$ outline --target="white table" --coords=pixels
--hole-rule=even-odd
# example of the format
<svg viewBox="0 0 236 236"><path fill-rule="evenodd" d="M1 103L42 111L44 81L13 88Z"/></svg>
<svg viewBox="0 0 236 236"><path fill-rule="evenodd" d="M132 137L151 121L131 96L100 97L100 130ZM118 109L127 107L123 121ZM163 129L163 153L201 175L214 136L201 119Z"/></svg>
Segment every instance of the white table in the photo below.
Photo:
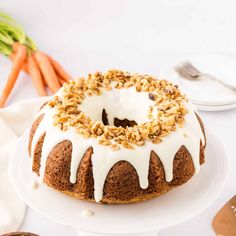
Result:
<svg viewBox="0 0 236 236"><path fill-rule="evenodd" d="M207 128L213 132L225 146L229 159L230 164L228 180L223 192L214 204L211 205L208 209L198 216L191 220L183 224L164 231L159 235L168 236L166 235L180 236L193 234L207 236L214 235L211 229L211 224L212 218L220 207L232 196L235 194L235 190L236 174L235 170L236 162L235 140L236 126L235 122L236 118L236 109L232 110L219 112L200 112L201 117L202 117ZM51 235L51 234L72 236L76 234L74 230L64 226L59 225L43 217L31 209L28 208L25 220L21 228L21 229L38 233L42 235ZM11 97L10 103L12 103L23 98L36 96L35 92L32 88L31 81L24 74L18 82L17 87ZM181 54L163 53L156 56L156 64L162 67L167 63L183 56ZM0 64L5 65L4 70L0 75L6 75L9 67L9 63L6 58L0 57Z"/></svg>
<svg viewBox="0 0 236 236"><path fill-rule="evenodd" d="M222 5L221 1L214 1L214 7L212 7L213 1L200 0L191 2L186 0L173 1L142 1L107 1L103 0L99 1L68 1L44 0L38 1L16 0L2 0L0 8L14 16L24 25L28 32L37 42L41 49L49 53L59 60L72 75L82 75L99 70L103 71L112 68L119 68L135 72L157 74L164 67L176 61L184 55L181 51L221 51L225 49L230 50L236 48L236 39L232 30L236 17L234 13L234 1L228 1L227 5ZM183 236L191 235L214 236L211 226L212 218L220 207L231 197L236 193L236 173L235 169L236 163L235 135L236 131L236 109L228 111L220 112L199 112L205 124L219 139L225 146L229 159L229 177L222 194L208 209L193 219L185 223L166 230L160 233L161 236ZM57 224L45 218L28 208L25 220L20 230L31 231L43 235L63 235L72 236L76 235L75 230ZM11 96L9 104L21 99L37 96L27 75L22 75L18 81L15 89ZM10 62L5 58L0 56L0 91L10 68ZM236 53L226 53L236 59Z"/></svg>

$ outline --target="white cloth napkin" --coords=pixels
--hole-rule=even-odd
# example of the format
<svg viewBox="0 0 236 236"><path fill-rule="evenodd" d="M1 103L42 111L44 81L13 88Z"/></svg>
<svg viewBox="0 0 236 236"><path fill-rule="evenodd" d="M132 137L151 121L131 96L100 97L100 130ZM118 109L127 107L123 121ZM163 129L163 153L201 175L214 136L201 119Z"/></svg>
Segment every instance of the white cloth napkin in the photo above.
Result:
<svg viewBox="0 0 236 236"><path fill-rule="evenodd" d="M16 194L9 180L8 171L9 154L14 144L18 138L31 123L36 113L39 109L42 104L48 100L48 97L44 97L28 100L22 101L14 104L6 108L0 109L0 234L7 233L7 232L16 231L19 227L24 217L26 206L19 198Z"/></svg>

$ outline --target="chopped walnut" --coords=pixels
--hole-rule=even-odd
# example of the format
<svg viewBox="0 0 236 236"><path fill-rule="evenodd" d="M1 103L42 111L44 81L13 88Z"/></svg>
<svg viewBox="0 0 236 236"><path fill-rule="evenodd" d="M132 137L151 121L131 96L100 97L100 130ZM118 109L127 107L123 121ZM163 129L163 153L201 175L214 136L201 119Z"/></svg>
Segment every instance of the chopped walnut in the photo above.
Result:
<svg viewBox="0 0 236 236"><path fill-rule="evenodd" d="M54 117L54 125L65 131L70 127L74 127L77 133L86 138L97 138L100 145L109 146L115 151L123 147L129 149L133 149L137 146L142 146L147 141L157 144L161 142L163 137L167 136L170 132L175 131L177 127L182 127L184 124L184 117L188 112L185 106L186 98L180 92L177 86L165 80L159 80L148 75L132 74L118 70L111 70L106 73L98 72L94 74L89 74L87 78L80 78L63 85L63 92L61 96L56 96L48 102L49 107L56 110ZM93 120L80 110L80 106L83 102L86 96L100 96L104 90L119 89L125 89L134 86L137 92L147 92L149 99L153 101L152 105L147 112L148 122L140 124L133 123L133 126L119 126L109 125L108 122L97 122Z"/></svg>

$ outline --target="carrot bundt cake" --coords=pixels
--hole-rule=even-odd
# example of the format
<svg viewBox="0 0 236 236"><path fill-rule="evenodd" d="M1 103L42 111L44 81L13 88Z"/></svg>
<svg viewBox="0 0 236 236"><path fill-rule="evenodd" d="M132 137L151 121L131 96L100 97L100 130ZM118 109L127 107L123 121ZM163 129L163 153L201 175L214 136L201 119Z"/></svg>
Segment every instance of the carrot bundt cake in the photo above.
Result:
<svg viewBox="0 0 236 236"><path fill-rule="evenodd" d="M64 85L53 98L42 107L31 128L29 140L29 154L32 159L32 169L39 177L42 182L54 189L79 199L104 203L128 203L151 199L187 182L194 174L199 172L200 166L204 161L205 138L203 124L187 99L180 91L177 86L169 82L146 75L133 74L116 70L103 73L88 74L88 78L80 78Z"/></svg>

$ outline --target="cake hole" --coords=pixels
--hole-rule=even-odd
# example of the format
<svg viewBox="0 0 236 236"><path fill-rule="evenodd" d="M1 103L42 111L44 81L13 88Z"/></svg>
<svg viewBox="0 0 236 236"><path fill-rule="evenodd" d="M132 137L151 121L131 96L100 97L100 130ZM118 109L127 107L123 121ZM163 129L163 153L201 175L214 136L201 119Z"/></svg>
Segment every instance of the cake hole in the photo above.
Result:
<svg viewBox="0 0 236 236"><path fill-rule="evenodd" d="M105 125L127 127L132 127L149 121L148 114L149 108L151 101L148 97L146 92L137 92L135 88L131 87L132 88L116 89L109 91L105 91L99 96L86 96L82 103L80 107L81 111L83 112L94 121L98 121L103 123Z"/></svg>
<svg viewBox="0 0 236 236"><path fill-rule="evenodd" d="M103 107L102 114L102 121L104 125L109 125L108 118L108 114L107 114L105 109Z"/></svg>
<svg viewBox="0 0 236 236"><path fill-rule="evenodd" d="M122 127L124 128L128 127L132 127L138 124L137 123L137 122L133 120L125 119L127 118L123 119L120 119L116 117L115 117L113 122L114 126L118 127ZM104 125L109 125L108 119L108 115L105 109L103 107L102 114L102 121Z"/></svg>
<svg viewBox="0 0 236 236"><path fill-rule="evenodd" d="M132 127L138 124L137 123L137 122L133 120L124 119L122 120L118 118L114 118L114 126L118 127L120 126L124 128L128 127Z"/></svg>

